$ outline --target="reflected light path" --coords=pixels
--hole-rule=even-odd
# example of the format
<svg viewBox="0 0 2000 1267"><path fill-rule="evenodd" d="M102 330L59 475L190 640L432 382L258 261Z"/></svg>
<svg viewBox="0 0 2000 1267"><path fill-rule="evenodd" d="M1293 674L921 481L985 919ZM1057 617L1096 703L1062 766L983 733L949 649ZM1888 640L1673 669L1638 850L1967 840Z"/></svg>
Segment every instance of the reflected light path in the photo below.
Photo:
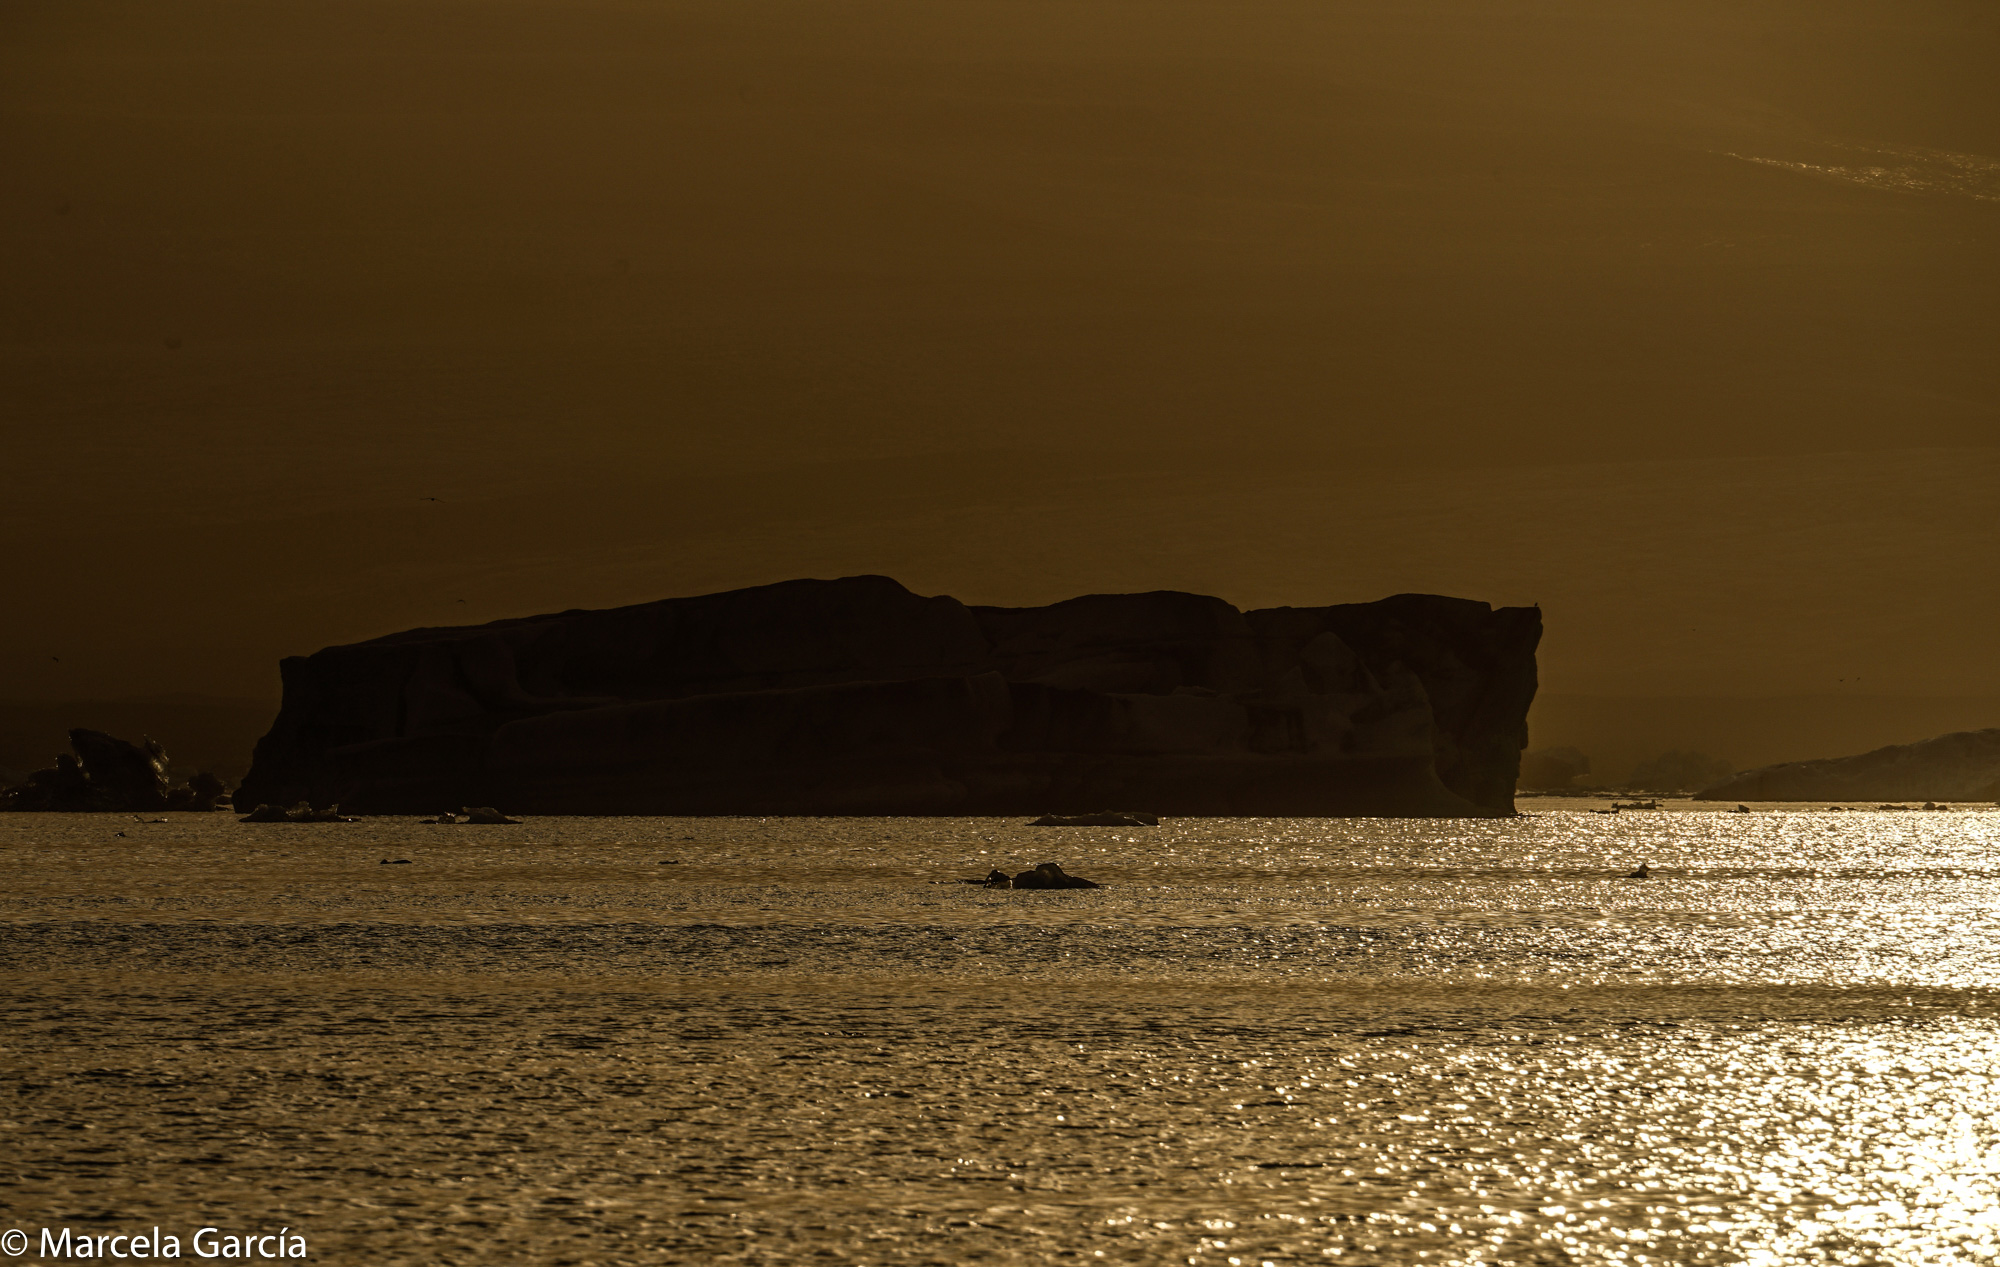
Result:
<svg viewBox="0 0 2000 1267"><path fill-rule="evenodd" d="M1589 814L1562 809L1506 822L1184 820L1153 830L1031 829L1003 820L538 820L518 829L427 828L406 820L256 829L184 815L130 847L93 823L15 814L0 829L15 885L0 903L0 1012L17 1087L0 1192L10 1209L75 1220L184 1220L190 1210L310 1229L315 1255L372 1261L979 1263L1952 1264L2000 1259L2000 1090L1992 1070L2000 954L1993 916L2000 813ZM1082 893L996 893L947 881L1049 857L1109 887ZM1654 880L1617 878L1647 860Z"/></svg>

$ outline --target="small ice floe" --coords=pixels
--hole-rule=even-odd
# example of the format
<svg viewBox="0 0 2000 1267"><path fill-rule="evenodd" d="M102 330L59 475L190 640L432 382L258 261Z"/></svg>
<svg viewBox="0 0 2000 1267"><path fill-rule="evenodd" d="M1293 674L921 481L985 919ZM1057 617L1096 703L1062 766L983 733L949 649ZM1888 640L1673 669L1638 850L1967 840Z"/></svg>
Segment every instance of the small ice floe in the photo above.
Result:
<svg viewBox="0 0 2000 1267"><path fill-rule="evenodd" d="M306 801L300 801L289 809L262 803L238 821L245 823L349 823L361 821L357 817L343 816L337 803L317 808Z"/></svg>
<svg viewBox="0 0 2000 1267"><path fill-rule="evenodd" d="M523 820L510 817L491 807L463 807L455 814L448 811L439 813L436 818L423 820L427 824L450 825L519 825Z"/></svg>
<svg viewBox="0 0 2000 1267"><path fill-rule="evenodd" d="M1105 811L1076 815L1064 815L1046 814L1028 823L1029 826L1084 826L1107 827L1158 827L1159 816L1139 813Z"/></svg>
<svg viewBox="0 0 2000 1267"><path fill-rule="evenodd" d="M960 882L995 889L1045 890L1050 889L1093 889L1103 887L1096 882L1067 874L1056 862L1041 863L1037 867L1011 875L994 868L985 879L971 879Z"/></svg>

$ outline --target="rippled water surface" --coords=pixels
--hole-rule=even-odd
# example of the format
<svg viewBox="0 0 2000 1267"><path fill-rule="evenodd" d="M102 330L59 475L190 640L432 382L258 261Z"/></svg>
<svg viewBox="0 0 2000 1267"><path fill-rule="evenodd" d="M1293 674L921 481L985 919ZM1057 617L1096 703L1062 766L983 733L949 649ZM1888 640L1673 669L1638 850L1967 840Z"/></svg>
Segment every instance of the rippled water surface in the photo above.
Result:
<svg viewBox="0 0 2000 1267"><path fill-rule="evenodd" d="M240 825L225 816L0 816L0 1059L6 1070L0 1197L9 1226L90 1229L222 1225L305 1230L314 1259L345 1262L1172 1263L1961 1263L2000 1259L2000 812L1671 811L1609 815L1548 801L1514 820L1170 820L1158 829L1038 829L994 819L544 819L513 827L438 827L398 818L339 825ZM1052 859L1105 889L996 893L954 881Z"/></svg>

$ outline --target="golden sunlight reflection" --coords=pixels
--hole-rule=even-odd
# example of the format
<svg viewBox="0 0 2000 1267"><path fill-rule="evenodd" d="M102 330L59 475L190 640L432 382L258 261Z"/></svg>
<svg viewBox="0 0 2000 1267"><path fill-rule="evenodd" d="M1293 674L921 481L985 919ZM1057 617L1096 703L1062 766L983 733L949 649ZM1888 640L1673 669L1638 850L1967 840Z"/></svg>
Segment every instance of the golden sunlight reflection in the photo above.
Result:
<svg viewBox="0 0 2000 1267"><path fill-rule="evenodd" d="M315 1228L314 1252L414 1265L449 1245L547 1262L590 1240L594 1261L1044 1264L1053 1258L1195 1267L1312 1261L1371 1264L1953 1264L2000 1259L2000 1020L1998 813L1710 812L1604 816L1554 806L1513 820L1170 820L1154 831L1032 828L998 819L542 819L481 837L386 818L322 829L174 820L134 852L77 816L6 815L0 840L15 868L0 905L0 953L12 969L0 1026L46 1072L15 1115L28 1129L3 1195L15 1207L86 1209L113 1199L94 1175L118 1173L117 1208L152 1221L205 1200ZM956 883L1001 861L1044 856L1107 885L1075 895L998 892Z"/></svg>

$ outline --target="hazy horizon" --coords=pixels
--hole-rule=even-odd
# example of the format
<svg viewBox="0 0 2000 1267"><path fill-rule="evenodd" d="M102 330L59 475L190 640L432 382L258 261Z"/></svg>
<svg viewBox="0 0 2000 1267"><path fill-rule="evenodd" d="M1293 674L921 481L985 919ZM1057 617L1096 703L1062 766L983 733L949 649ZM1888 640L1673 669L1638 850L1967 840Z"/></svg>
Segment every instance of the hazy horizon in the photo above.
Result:
<svg viewBox="0 0 2000 1267"><path fill-rule="evenodd" d="M310 3L279 8L209 0L183 5L13 3L0 8L0 135L13 177L0 216L11 284L0 304L0 406L12 422L1 511L16 617L0 630L0 699L191 693L267 697L281 656L405 629L867 571L976 603L1041 603L1085 592L1183 588L1254 606L1362 601L1413 589L1544 608L1543 689L1593 695L2000 694L1993 640L2000 476L2000 21L1979 3L1374 3L918 5Z"/></svg>

